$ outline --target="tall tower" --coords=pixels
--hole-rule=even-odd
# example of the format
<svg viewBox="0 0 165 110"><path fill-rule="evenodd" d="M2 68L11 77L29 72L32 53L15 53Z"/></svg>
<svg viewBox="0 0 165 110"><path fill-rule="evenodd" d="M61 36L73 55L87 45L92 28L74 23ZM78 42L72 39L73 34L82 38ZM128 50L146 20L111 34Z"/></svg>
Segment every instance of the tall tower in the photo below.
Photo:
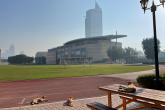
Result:
<svg viewBox="0 0 165 110"><path fill-rule="evenodd" d="M89 9L91 10L86 11L85 28L85 34L87 38L90 37L102 36L103 31L102 26L103 28L102 23L102 10L99 6L97 2L95 2L95 8L93 9Z"/></svg>
<svg viewBox="0 0 165 110"><path fill-rule="evenodd" d="M0 62L1 60L1 48L0 50Z"/></svg>
<svg viewBox="0 0 165 110"><path fill-rule="evenodd" d="M8 57L16 55L15 54L15 47L12 43L12 45L10 45L8 52Z"/></svg>

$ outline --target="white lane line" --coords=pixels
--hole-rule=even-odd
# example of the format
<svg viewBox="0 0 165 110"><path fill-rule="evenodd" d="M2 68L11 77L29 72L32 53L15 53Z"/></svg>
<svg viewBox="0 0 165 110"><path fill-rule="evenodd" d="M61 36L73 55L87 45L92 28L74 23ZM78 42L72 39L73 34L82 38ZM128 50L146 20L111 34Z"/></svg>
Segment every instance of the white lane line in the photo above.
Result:
<svg viewBox="0 0 165 110"><path fill-rule="evenodd" d="M27 98L23 98L19 104L23 105L26 99Z"/></svg>

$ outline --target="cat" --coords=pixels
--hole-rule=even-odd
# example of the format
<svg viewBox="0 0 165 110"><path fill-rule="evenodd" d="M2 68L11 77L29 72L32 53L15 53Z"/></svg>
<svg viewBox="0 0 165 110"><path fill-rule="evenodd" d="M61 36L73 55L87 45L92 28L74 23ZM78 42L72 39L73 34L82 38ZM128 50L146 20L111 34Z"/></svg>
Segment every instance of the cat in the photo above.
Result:
<svg viewBox="0 0 165 110"><path fill-rule="evenodd" d="M47 102L48 101L45 96L41 96L43 97L38 97L33 99L30 104L32 105L37 104L44 102Z"/></svg>
<svg viewBox="0 0 165 110"><path fill-rule="evenodd" d="M73 107L73 97L69 97L66 102L65 104L68 106Z"/></svg>

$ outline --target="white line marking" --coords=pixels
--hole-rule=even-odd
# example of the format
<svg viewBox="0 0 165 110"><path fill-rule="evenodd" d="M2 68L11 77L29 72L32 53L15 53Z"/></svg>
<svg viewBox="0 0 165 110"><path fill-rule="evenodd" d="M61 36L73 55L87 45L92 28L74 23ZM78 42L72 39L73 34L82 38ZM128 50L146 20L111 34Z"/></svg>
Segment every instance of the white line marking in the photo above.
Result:
<svg viewBox="0 0 165 110"><path fill-rule="evenodd" d="M23 105L26 99L27 98L23 98L19 104Z"/></svg>

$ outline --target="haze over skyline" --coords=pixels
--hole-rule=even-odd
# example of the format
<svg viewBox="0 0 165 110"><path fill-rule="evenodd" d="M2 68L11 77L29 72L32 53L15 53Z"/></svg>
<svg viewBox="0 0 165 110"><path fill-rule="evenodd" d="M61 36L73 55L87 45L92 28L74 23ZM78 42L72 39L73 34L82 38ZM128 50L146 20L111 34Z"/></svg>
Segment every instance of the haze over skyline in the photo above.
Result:
<svg viewBox="0 0 165 110"><path fill-rule="evenodd" d="M37 51L47 51L47 49L53 48L59 46L68 41L71 40L85 37L85 15L87 10L94 8L95 4L95 0L1 0L0 3L0 47L3 51L9 48L10 44L15 44L16 54L19 54L22 50L26 55L34 56ZM118 34L125 34L129 36L120 40L123 44L124 48L128 46L142 50L141 42L144 38L153 37L152 20L152 14L149 9L144 15L139 2L141 0L126 0L122 1L106 0L97 0L98 4L102 8L103 18L103 35L115 34L117 29ZM159 7L156 12L157 22L157 36L161 43L161 50L165 50L165 31L164 33L165 25L164 26L165 18L165 8Z"/></svg>

